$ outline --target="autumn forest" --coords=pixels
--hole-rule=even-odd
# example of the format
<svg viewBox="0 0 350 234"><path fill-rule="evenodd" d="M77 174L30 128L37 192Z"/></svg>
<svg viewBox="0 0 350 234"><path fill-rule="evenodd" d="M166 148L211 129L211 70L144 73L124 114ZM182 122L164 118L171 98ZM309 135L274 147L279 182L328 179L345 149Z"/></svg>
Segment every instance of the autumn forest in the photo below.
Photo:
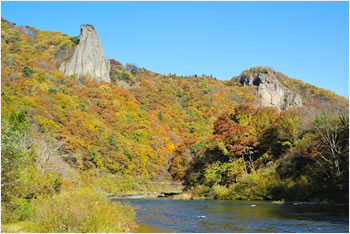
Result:
<svg viewBox="0 0 350 234"><path fill-rule="evenodd" d="M1 159L2 181L1 188L2 224L21 223L23 230L37 232L131 232L134 227L134 214L130 206L116 204L113 211L105 194L119 194L149 190L151 181L175 181L183 184L183 192L193 199L300 201L349 204L349 128L348 99L329 91L290 77L269 67L252 67L226 81L221 81L210 75L200 74L183 77L172 74L159 74L132 64L123 65L116 60L110 58L110 72L111 82L95 81L84 75L65 75L57 69L61 63L69 59L79 43L79 38L52 31L41 31L31 26L19 26L2 18L1 43ZM259 76L272 77L291 92L300 94L302 104L279 109L261 104L256 86L242 84L242 78ZM84 225L77 219L77 215L55 208L55 204L69 204L80 208ZM85 210L84 202L95 212L93 217ZM62 224L61 216L71 220Z"/></svg>

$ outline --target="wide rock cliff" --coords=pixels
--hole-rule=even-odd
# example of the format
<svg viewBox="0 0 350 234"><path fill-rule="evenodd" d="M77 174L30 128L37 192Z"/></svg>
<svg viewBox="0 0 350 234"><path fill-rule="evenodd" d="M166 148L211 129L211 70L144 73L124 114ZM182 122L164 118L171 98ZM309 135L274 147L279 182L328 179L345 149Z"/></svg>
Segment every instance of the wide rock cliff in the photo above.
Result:
<svg viewBox="0 0 350 234"><path fill-rule="evenodd" d="M291 91L280 83L277 78L275 73L272 69L268 68L251 68L253 69L247 70L240 75L239 80L240 83L245 86L252 86L256 87L256 96L259 98L261 106L268 106L273 107L279 110L285 110L291 107L296 106L302 106L302 100L299 94Z"/></svg>
<svg viewBox="0 0 350 234"><path fill-rule="evenodd" d="M73 56L67 61L62 63L58 69L66 75L86 75L91 78L95 80L100 81L110 82L110 61L104 57L104 55L100 40L95 30L94 26L90 25L82 25L80 31L80 41L74 52Z"/></svg>

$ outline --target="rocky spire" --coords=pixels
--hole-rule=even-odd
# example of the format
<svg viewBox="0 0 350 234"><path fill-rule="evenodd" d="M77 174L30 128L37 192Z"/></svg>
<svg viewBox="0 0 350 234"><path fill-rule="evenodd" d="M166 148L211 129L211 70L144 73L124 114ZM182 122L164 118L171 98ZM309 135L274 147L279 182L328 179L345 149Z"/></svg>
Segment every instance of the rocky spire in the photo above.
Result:
<svg viewBox="0 0 350 234"><path fill-rule="evenodd" d="M87 76L95 80L109 82L111 81L110 76L110 61L104 57L104 55L100 40L95 30L94 26L90 25L81 25L80 32L80 41L74 52L73 56L66 62L62 63L59 69L62 72L66 75L71 75L75 74L78 75L82 74Z"/></svg>

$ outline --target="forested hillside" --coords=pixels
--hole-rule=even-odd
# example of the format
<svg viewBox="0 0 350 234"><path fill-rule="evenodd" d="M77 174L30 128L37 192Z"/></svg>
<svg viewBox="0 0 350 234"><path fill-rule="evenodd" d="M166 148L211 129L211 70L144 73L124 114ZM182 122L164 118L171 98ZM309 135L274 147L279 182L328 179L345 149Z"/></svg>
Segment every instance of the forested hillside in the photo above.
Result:
<svg viewBox="0 0 350 234"><path fill-rule="evenodd" d="M2 131L2 208L7 212L2 215L3 220L24 220L27 215L29 200L70 190L82 184L92 184L109 192L121 192L121 182L132 177L147 180L167 180L174 179L185 183L187 190L195 195L210 198L241 199L259 199L322 200L348 202L348 100L330 91L318 88L278 73L279 82L289 89L302 95L303 106L278 112L272 108L258 106L254 88L240 84L238 76L229 81L220 81L211 76L199 75L180 77L173 74L163 75L129 64L124 65L111 58L111 83L93 81L85 76L64 76L58 69L61 63L69 58L79 42L78 38L51 31L43 31L27 26L18 26L2 18L1 27L2 52L1 101ZM251 72L275 72L270 68L256 67L245 71L240 75Z"/></svg>

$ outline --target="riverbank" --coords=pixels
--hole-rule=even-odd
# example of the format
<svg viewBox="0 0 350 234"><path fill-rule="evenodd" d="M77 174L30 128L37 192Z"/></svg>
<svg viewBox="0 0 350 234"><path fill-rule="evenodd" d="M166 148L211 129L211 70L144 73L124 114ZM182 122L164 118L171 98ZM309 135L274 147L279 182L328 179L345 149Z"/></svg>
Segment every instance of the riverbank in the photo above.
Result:
<svg viewBox="0 0 350 234"><path fill-rule="evenodd" d="M236 200L232 199L215 199L208 197L201 196L197 196L185 191L181 192L163 192L159 193L153 192L155 193L133 194L111 195L107 196L112 200L125 199L154 199L177 200L189 201L193 200L214 201L260 201L269 202L272 204L280 205L307 206L348 206L349 204L342 203L338 203L327 201L304 201L290 200L292 201L286 200L275 200L249 199L245 200L239 199Z"/></svg>
<svg viewBox="0 0 350 234"><path fill-rule="evenodd" d="M107 196L111 199L147 199L164 198L168 198L180 195L183 191L184 187L182 183L168 180L160 181L156 181L135 179L133 180L128 180L124 182L120 181L117 187L110 188L112 187L101 186L104 184L94 184L98 186L98 187L105 188L109 195Z"/></svg>
<svg viewBox="0 0 350 234"><path fill-rule="evenodd" d="M308 201L288 200L271 200L255 199L257 200L252 199L248 199L245 201L262 201L271 202L272 204L281 205L292 205L296 206L307 205L330 206L349 206L349 204L342 203L338 203L331 201ZM215 199L207 197L196 196L190 193L186 192L183 192L178 195L176 195L169 199L176 200L203 200L214 201L218 200L235 201L244 201L244 199L236 199L238 200L230 199Z"/></svg>
<svg viewBox="0 0 350 234"><path fill-rule="evenodd" d="M114 195L109 195L108 197L111 199L144 199L161 198L170 198L174 196L180 195L182 193L176 192L163 192L159 193L155 192L154 193L138 194L132 194Z"/></svg>

